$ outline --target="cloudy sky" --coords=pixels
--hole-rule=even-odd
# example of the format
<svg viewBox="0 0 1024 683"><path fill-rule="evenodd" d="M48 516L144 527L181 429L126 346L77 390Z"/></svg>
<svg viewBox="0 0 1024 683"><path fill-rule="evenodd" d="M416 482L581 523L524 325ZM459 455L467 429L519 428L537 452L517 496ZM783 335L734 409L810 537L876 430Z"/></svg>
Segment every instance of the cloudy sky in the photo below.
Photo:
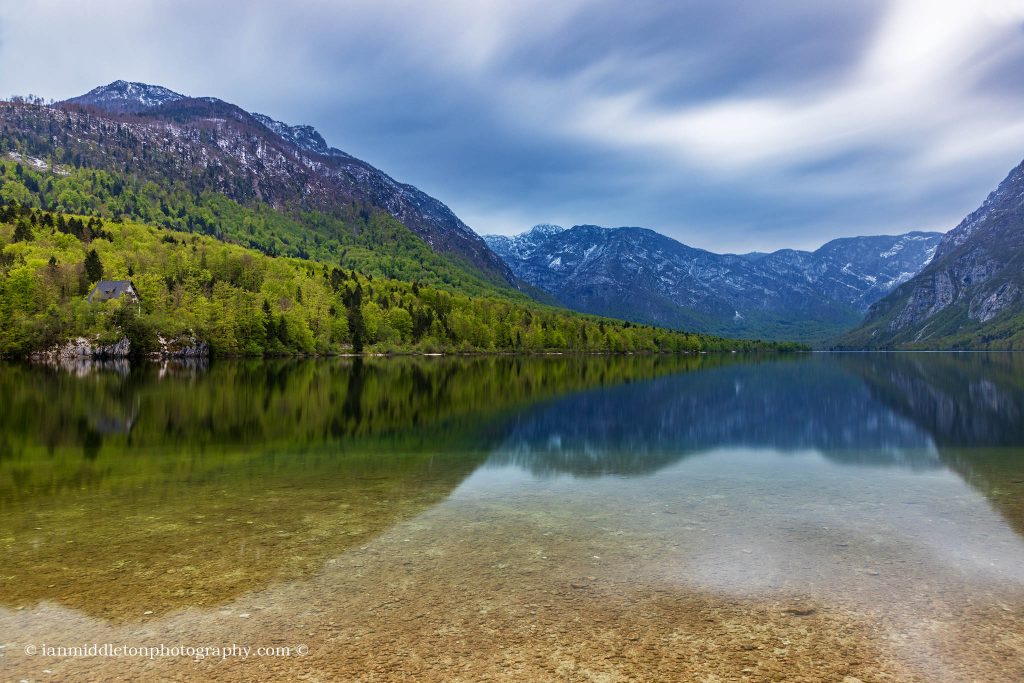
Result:
<svg viewBox="0 0 1024 683"><path fill-rule="evenodd" d="M1024 0L763 1L473 0L269 2L0 0L0 92L63 99L116 79L157 83L189 95L212 95L291 123L311 123L333 144L442 199L478 232L517 233L538 222L652 227L692 245L725 252L815 246L837 236L952 228L1024 157Z"/></svg>

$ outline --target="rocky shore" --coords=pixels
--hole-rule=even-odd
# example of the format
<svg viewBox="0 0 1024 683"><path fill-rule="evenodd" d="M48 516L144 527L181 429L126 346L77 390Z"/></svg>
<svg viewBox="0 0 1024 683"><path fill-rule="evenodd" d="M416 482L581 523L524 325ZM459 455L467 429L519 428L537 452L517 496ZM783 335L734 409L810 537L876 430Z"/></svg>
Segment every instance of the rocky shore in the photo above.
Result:
<svg viewBox="0 0 1024 683"><path fill-rule="evenodd" d="M209 344L192 336L183 336L168 340L159 335L158 340L160 347L159 351L148 354L151 358L208 358L210 354Z"/></svg>
<svg viewBox="0 0 1024 683"><path fill-rule="evenodd" d="M132 345L128 337L123 337L115 342L104 344L95 339L79 337L45 350L31 353L28 359L39 362L63 362L84 359L127 359L133 355ZM168 339L161 336L158 340L158 350L138 354L154 359L187 358L207 358L210 354L209 344L192 336L184 336Z"/></svg>

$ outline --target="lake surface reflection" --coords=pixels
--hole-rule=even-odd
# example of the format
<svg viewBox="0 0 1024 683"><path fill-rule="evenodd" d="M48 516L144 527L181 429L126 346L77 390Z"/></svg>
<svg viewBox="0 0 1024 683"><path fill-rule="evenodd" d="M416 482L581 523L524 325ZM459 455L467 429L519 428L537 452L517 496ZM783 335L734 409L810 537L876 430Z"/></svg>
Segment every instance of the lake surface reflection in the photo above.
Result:
<svg viewBox="0 0 1024 683"><path fill-rule="evenodd" d="M0 671L3 679L104 680L120 677L239 679L255 678L654 680L1024 680L1024 357L1011 354L818 354L794 356L505 357L239 362L196 365L0 366L0 515ZM86 643L304 645L303 656L244 659L28 657L25 645Z"/></svg>

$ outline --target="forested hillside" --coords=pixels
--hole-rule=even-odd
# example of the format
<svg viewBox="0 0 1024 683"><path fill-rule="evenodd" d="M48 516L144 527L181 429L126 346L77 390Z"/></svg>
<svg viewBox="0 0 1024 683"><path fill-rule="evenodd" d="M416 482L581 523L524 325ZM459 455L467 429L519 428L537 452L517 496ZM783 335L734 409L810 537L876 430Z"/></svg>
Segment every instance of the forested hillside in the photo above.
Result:
<svg viewBox="0 0 1024 683"><path fill-rule="evenodd" d="M182 182L155 183L141 180L132 175L41 160L13 152L0 158L0 199L7 203L74 214L101 216L116 221L128 219L173 230L205 235L255 249L265 254L329 260L343 267L378 276L423 282L474 294L508 290L454 259L436 253L388 213L356 204L337 215L307 210L297 217L258 202L244 205L212 191L191 192Z"/></svg>
<svg viewBox="0 0 1024 683"><path fill-rule="evenodd" d="M327 145L309 127L292 127L217 100L185 98L172 92L173 98L130 111L96 102L49 106L19 100L0 105L0 355L18 356L49 349L81 336L101 346L128 337L133 353L156 352L166 341L199 340L221 355L413 351L685 351L789 347L728 340L572 313L532 300L505 266L467 226L438 201ZM141 300L88 303L86 295L99 280L132 280ZM103 91L120 92L114 83Z"/></svg>
<svg viewBox="0 0 1024 683"><path fill-rule="evenodd" d="M249 207L262 207L277 211L304 229L308 248L329 226L322 225L322 215L350 223L354 214L366 222L374 213L386 213L419 238L424 248L474 271L477 275L504 287L518 284L506 265L446 205L411 185L400 183L371 165L328 145L316 131L306 126L291 126L214 98L190 98L167 91L157 98L140 97L143 91L151 92L153 86L115 82L72 102L48 106L26 101L0 102L0 152L10 150L50 165L103 170L195 198L214 193ZM284 246L266 238L266 234L249 235L253 247L270 250L284 247L284 253L303 256L293 234ZM96 93L117 94L136 85L135 104L129 111L123 101L116 106ZM200 231L214 231L217 226L193 222L186 227Z"/></svg>
<svg viewBox="0 0 1024 683"><path fill-rule="evenodd" d="M11 201L13 183L9 167L1 192L5 203L0 213L0 355L24 355L81 335L107 342L126 335L138 353L157 348L158 338L197 337L208 342L214 354L321 353L376 351L491 351L496 350L661 351L778 348L782 346L724 340L580 315L534 303L508 290L481 291L474 296L437 284L399 280L321 261L274 256L198 234L187 234L123 219L117 221L28 207ZM99 279L132 279L142 300L138 306L123 300L90 305L85 296Z"/></svg>

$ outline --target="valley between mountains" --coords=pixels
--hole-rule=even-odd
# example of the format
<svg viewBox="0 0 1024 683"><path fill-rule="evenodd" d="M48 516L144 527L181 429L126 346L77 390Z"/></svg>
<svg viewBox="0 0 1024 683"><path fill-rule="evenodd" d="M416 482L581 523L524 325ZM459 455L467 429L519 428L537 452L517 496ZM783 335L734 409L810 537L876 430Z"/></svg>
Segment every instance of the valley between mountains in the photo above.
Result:
<svg viewBox="0 0 1024 683"><path fill-rule="evenodd" d="M515 237L478 234L439 200L332 146L312 126L290 125L212 97L190 97L156 85L118 81L55 105L19 98L0 103L0 354L24 355L58 347L72 339L90 339L98 348L127 337L137 353L166 348L166 339L201 340L216 354L522 350L641 351L778 348L781 343L800 342L823 348L1024 348L1024 231L1024 170L1019 166L980 207L952 231L838 238L813 251L783 249L770 253L721 254L690 247L647 228L539 225ZM99 281L132 281L140 297L137 307L113 301L96 307L84 298Z"/></svg>

